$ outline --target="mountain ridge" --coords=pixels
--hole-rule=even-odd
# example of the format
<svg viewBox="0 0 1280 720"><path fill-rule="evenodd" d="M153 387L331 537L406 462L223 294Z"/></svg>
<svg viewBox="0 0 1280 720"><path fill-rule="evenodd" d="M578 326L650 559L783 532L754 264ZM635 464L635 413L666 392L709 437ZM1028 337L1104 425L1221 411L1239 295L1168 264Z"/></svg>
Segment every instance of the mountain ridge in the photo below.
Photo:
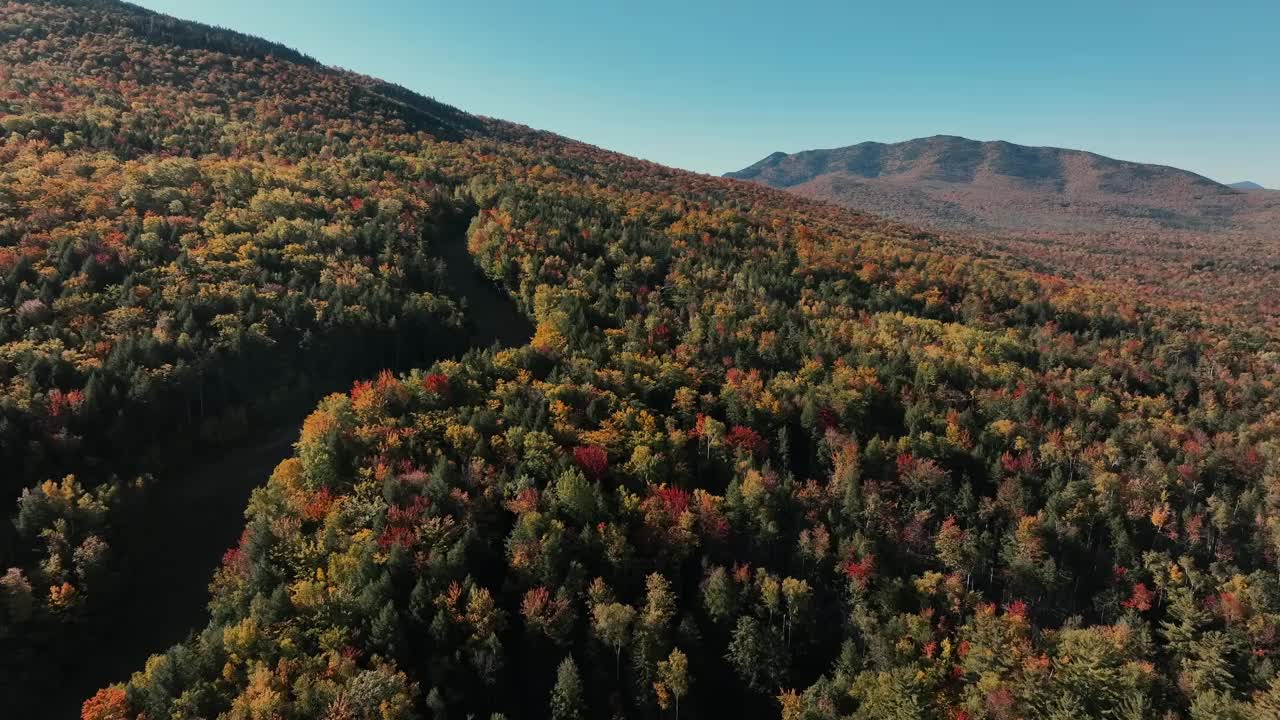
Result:
<svg viewBox="0 0 1280 720"><path fill-rule="evenodd" d="M1196 176L1199 180L1216 185L1257 185L1249 181L1233 184L1220 183L1200 174L1170 165L1125 160L1090 151L1053 145L1026 145L999 139L993 140L977 140L958 135L942 133L898 142L864 141L851 145L828 148L817 148L788 153L784 151L776 151L743 170L725 173L723 176L738 179L749 179L754 176L753 170L789 157L829 154L852 150L897 148L941 143L978 145L996 148L1010 148L1022 151L1032 151L1056 154L1060 153L1079 154L1110 163L1140 165L1165 169Z"/></svg>
<svg viewBox="0 0 1280 720"><path fill-rule="evenodd" d="M725 173L725 177L762 183L785 189L798 188L830 174L861 181L891 181L902 184L939 184L996 188L1000 182L1014 183L1012 188L1080 197L1096 194L1124 195L1196 191L1209 196L1229 196L1233 189L1197 173L1170 166L1120 160L1092 152L1052 146L1026 146L1001 140L981 141L953 135L936 135L894 143L868 141L838 148L807 150L789 154L776 152L740 171Z"/></svg>
<svg viewBox="0 0 1280 720"><path fill-rule="evenodd" d="M1112 233L1153 235L1172 231L1208 234L1246 233L1269 237L1278 235L1274 221L1280 214L1280 202L1250 181L1226 185L1197 173L1172 166L1120 160L1089 151L1049 146L1026 146L1001 140L981 141L954 135L936 135L893 143L870 141L835 148L773 153L739 171L724 174L726 178L757 183L936 230L1046 236Z"/></svg>

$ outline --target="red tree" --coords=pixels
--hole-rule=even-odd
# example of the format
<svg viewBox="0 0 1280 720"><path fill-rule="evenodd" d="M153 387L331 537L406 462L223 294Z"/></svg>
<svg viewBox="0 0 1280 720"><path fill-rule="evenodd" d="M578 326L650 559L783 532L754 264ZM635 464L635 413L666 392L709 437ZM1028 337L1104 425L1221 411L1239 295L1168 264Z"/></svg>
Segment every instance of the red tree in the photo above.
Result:
<svg viewBox="0 0 1280 720"><path fill-rule="evenodd" d="M744 449L753 454L764 450L767 446L765 440L756 432L749 428L741 426L733 426L726 437L726 443L731 447Z"/></svg>
<svg viewBox="0 0 1280 720"><path fill-rule="evenodd" d="M873 554L869 554L857 561L851 559L845 562L842 567L847 576L855 582L859 588L865 588L872 578L874 574L875 559Z"/></svg>
<svg viewBox="0 0 1280 720"><path fill-rule="evenodd" d="M100 689L95 695L84 702L82 708L82 720L129 720L128 702L125 690L120 685Z"/></svg>
<svg viewBox="0 0 1280 720"><path fill-rule="evenodd" d="M1153 595L1145 583L1135 583L1132 589L1132 595L1129 599L1122 602L1122 606L1127 609L1135 609L1141 612L1147 611L1151 609L1153 602Z"/></svg>
<svg viewBox="0 0 1280 720"><path fill-rule="evenodd" d="M590 479L597 480L603 477L608 468L608 460L607 453L601 448L594 446L584 446L574 449L574 461Z"/></svg>
<svg viewBox="0 0 1280 720"><path fill-rule="evenodd" d="M440 373L433 373L427 375L424 379L424 386L427 391L442 398L448 398L450 394L450 384L447 376Z"/></svg>

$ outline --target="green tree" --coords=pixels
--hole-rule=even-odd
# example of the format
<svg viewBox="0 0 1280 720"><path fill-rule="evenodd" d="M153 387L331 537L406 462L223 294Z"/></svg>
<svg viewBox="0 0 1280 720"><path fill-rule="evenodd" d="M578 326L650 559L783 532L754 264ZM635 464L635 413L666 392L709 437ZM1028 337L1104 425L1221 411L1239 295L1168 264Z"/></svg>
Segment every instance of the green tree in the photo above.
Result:
<svg viewBox="0 0 1280 720"><path fill-rule="evenodd" d="M765 627L754 617L748 615L740 618L733 632L728 649L727 657L739 675L753 689L763 692L775 692L784 676L786 665L784 651L775 634Z"/></svg>
<svg viewBox="0 0 1280 720"><path fill-rule="evenodd" d="M583 720L586 715L586 710L583 697L583 689L577 665L571 656L567 656L560 664L557 671L557 677L550 701L551 720Z"/></svg>
<svg viewBox="0 0 1280 720"><path fill-rule="evenodd" d="M589 481L579 468L570 468L561 473L555 483L555 499L558 507L577 524L588 524L596 518L602 503L596 483Z"/></svg>
<svg viewBox="0 0 1280 720"><path fill-rule="evenodd" d="M715 566L708 574L702 585L702 595L703 605L710 617L717 622L726 622L736 610L735 589L733 581L723 566Z"/></svg>

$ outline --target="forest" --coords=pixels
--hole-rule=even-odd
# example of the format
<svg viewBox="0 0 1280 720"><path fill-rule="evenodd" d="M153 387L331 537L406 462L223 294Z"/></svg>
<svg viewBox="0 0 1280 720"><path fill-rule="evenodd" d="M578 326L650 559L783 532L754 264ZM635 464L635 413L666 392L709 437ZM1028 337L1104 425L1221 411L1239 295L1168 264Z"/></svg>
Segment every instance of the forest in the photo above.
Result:
<svg viewBox="0 0 1280 720"><path fill-rule="evenodd" d="M240 536L210 580L207 624L83 700L81 720L698 717L1010 720L1017 718L1275 719L1280 702L1280 337L1204 303L1170 301L1120 286L1037 273L892 222L750 184L665 168L514 124L475 116L252 37L165 18L114 0L0 4L0 487L10 504L0 541L0 688L20 716L43 717L58 658L79 654L131 575L116 538L129 524L146 522L157 479L181 461L241 444L311 406L291 455L252 493ZM532 337L514 348L467 347L477 311L451 293L440 243L462 224L470 257L532 323Z"/></svg>

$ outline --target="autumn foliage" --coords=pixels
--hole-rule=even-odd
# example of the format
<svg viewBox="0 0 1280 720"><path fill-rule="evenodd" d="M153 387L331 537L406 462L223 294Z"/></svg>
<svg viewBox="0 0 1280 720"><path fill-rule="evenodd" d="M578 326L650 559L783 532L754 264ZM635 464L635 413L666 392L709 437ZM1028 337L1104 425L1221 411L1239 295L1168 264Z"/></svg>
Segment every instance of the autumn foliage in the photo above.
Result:
<svg viewBox="0 0 1280 720"><path fill-rule="evenodd" d="M1279 701L1280 346L1267 329L1238 326L1199 309L956 252L897 224L758 187L671 170L507 123L468 116L403 89L326 67L266 42L152 16L122 4L41 2L0 5L0 375L0 449L18 505L0 587L0 640L18 644L104 617L117 535L142 457L239 444L308 394L337 386L303 423L292 454L251 497L241 538L210 582L208 625L87 702L84 717L368 718L538 716L867 718L1264 717ZM454 297L436 240L456 229L483 275L537 328L528 344L438 358L434 353L485 318Z"/></svg>
<svg viewBox="0 0 1280 720"><path fill-rule="evenodd" d="M608 469L608 456L604 449L594 446L576 447L573 452L574 461L590 479L601 479Z"/></svg>
<svg viewBox="0 0 1280 720"><path fill-rule="evenodd" d="M119 686L113 686L99 691L91 698L84 702L81 715L81 720L130 720L134 716L129 713L128 702L124 688Z"/></svg>

